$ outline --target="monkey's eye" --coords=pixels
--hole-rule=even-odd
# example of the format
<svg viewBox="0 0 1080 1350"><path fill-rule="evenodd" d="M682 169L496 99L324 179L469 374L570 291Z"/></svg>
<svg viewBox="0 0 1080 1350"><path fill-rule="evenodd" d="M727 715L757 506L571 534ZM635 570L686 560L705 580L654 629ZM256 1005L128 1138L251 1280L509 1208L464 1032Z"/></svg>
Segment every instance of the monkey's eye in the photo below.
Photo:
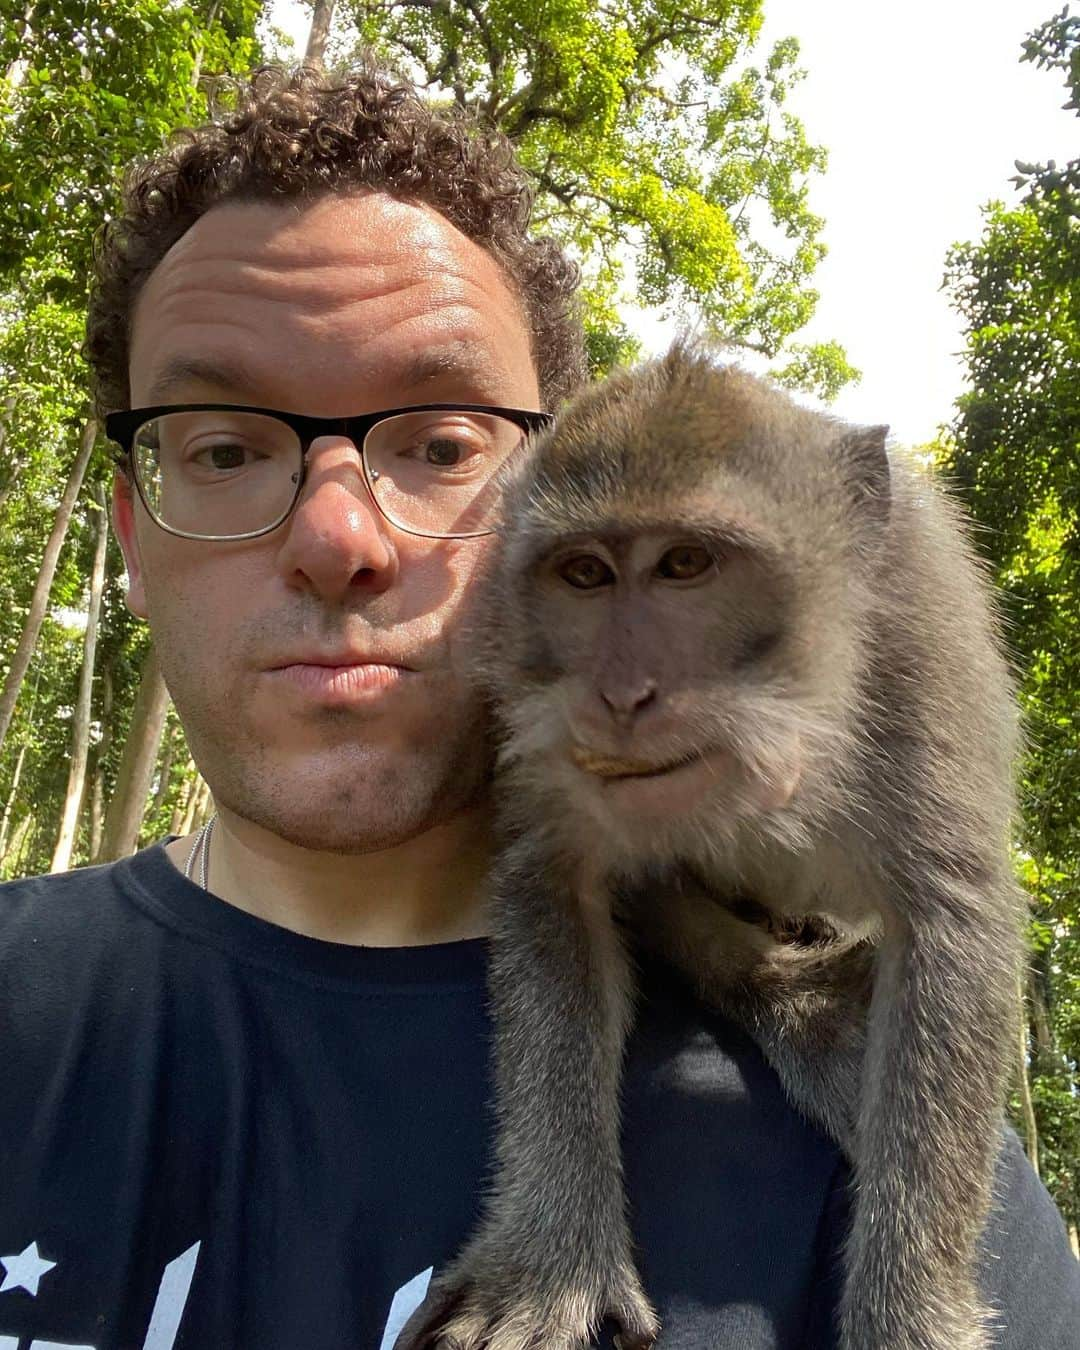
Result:
<svg viewBox="0 0 1080 1350"><path fill-rule="evenodd" d="M696 545L677 545L666 551L656 565L655 574L661 578L682 581L694 579L702 575L714 565L713 555L706 548Z"/></svg>
<svg viewBox="0 0 1080 1350"><path fill-rule="evenodd" d="M595 589L609 584L614 581L614 574L609 566L600 558L594 555L580 554L567 559L558 566L557 573L562 579L575 588L586 590Z"/></svg>

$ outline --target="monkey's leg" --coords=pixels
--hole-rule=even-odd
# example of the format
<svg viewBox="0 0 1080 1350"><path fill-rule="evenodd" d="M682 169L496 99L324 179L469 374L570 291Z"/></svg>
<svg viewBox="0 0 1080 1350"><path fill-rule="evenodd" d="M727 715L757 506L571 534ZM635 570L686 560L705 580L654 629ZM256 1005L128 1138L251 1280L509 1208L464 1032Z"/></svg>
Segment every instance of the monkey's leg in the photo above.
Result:
<svg viewBox="0 0 1080 1350"><path fill-rule="evenodd" d="M981 1306L974 1278L975 1248L989 1204L994 1161L999 1143L1002 1090L1013 1023L1019 936L1010 882L968 866L966 882L958 864L947 872L928 863L921 879L909 881L902 918L892 919L879 952L856 1137L856 1198L847 1254L847 1277L840 1308L843 1350L984 1350L992 1344L986 1309Z"/></svg>
<svg viewBox="0 0 1080 1350"><path fill-rule="evenodd" d="M622 1347L648 1347L659 1327L634 1268L624 1198L619 1129L619 1089L624 1043L631 1012L631 974L603 893L583 894L578 877L566 877L533 841L521 841L502 857L494 875L495 910L491 981L494 1015L497 1121L495 1174L479 1230L447 1270L437 1278L427 1299L404 1329L397 1350L582 1350L607 1317L617 1324Z"/></svg>

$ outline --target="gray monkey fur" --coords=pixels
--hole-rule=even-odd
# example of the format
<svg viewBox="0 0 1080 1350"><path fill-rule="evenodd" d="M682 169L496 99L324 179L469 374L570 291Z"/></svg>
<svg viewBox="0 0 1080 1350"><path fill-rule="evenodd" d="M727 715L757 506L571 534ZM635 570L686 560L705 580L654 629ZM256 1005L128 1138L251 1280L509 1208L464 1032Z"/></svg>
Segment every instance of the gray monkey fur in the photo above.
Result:
<svg viewBox="0 0 1080 1350"><path fill-rule="evenodd" d="M673 962L698 992L754 1036L795 1106L839 1143L851 1159L856 1185L840 1312L842 1350L989 1350L993 1312L981 1305L972 1266L988 1203L1014 1019L1023 904L1007 858L1017 734L1012 684L1000 649L989 586L965 538L957 509L926 475L885 447L885 428L859 429L798 406L777 388L682 344L664 358L584 392L537 443L508 489L506 520L481 589L477 668L502 730L497 789L501 835L492 881L497 1130L494 1174L480 1227L407 1325L398 1350L578 1350L611 1317L625 1347L649 1344L659 1327L635 1271L619 1151L619 1077L635 987L627 935ZM672 775L698 773L695 752L719 745L721 770L694 807L639 820L645 713L664 720ZM617 589L655 539L656 570L637 582L650 608L636 637L586 605L617 606ZM720 561L701 584L667 575L704 546ZM651 658L650 637L668 604L672 617Z"/></svg>

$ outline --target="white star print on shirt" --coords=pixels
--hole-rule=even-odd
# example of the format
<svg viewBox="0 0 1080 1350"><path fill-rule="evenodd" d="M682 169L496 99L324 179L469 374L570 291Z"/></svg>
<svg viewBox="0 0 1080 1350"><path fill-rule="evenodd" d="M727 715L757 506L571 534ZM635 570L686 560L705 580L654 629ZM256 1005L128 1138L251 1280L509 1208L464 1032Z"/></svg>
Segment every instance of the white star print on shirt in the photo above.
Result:
<svg viewBox="0 0 1080 1350"><path fill-rule="evenodd" d="M20 1287L36 1297L40 1278L57 1264L41 1258L35 1240L25 1248L20 1254L0 1257L0 1263L6 1272L4 1281L0 1286L0 1293Z"/></svg>

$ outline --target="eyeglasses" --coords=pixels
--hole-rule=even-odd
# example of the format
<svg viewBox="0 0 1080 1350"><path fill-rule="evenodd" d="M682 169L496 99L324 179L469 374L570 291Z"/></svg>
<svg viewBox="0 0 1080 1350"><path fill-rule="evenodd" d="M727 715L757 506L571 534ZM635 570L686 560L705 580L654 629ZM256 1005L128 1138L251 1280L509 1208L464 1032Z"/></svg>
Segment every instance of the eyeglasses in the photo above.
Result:
<svg viewBox="0 0 1080 1350"><path fill-rule="evenodd" d="M358 448L368 489L380 513L399 530L428 538L465 539L490 534L497 521L502 469L529 434L551 425L552 414L481 405L430 404L341 418L320 418L245 406L207 403L150 407L111 413L105 420L107 435L122 448L116 462L132 479L154 523L173 535L200 540L254 539L279 527L294 510L305 481L308 449L318 436L345 436Z"/></svg>

